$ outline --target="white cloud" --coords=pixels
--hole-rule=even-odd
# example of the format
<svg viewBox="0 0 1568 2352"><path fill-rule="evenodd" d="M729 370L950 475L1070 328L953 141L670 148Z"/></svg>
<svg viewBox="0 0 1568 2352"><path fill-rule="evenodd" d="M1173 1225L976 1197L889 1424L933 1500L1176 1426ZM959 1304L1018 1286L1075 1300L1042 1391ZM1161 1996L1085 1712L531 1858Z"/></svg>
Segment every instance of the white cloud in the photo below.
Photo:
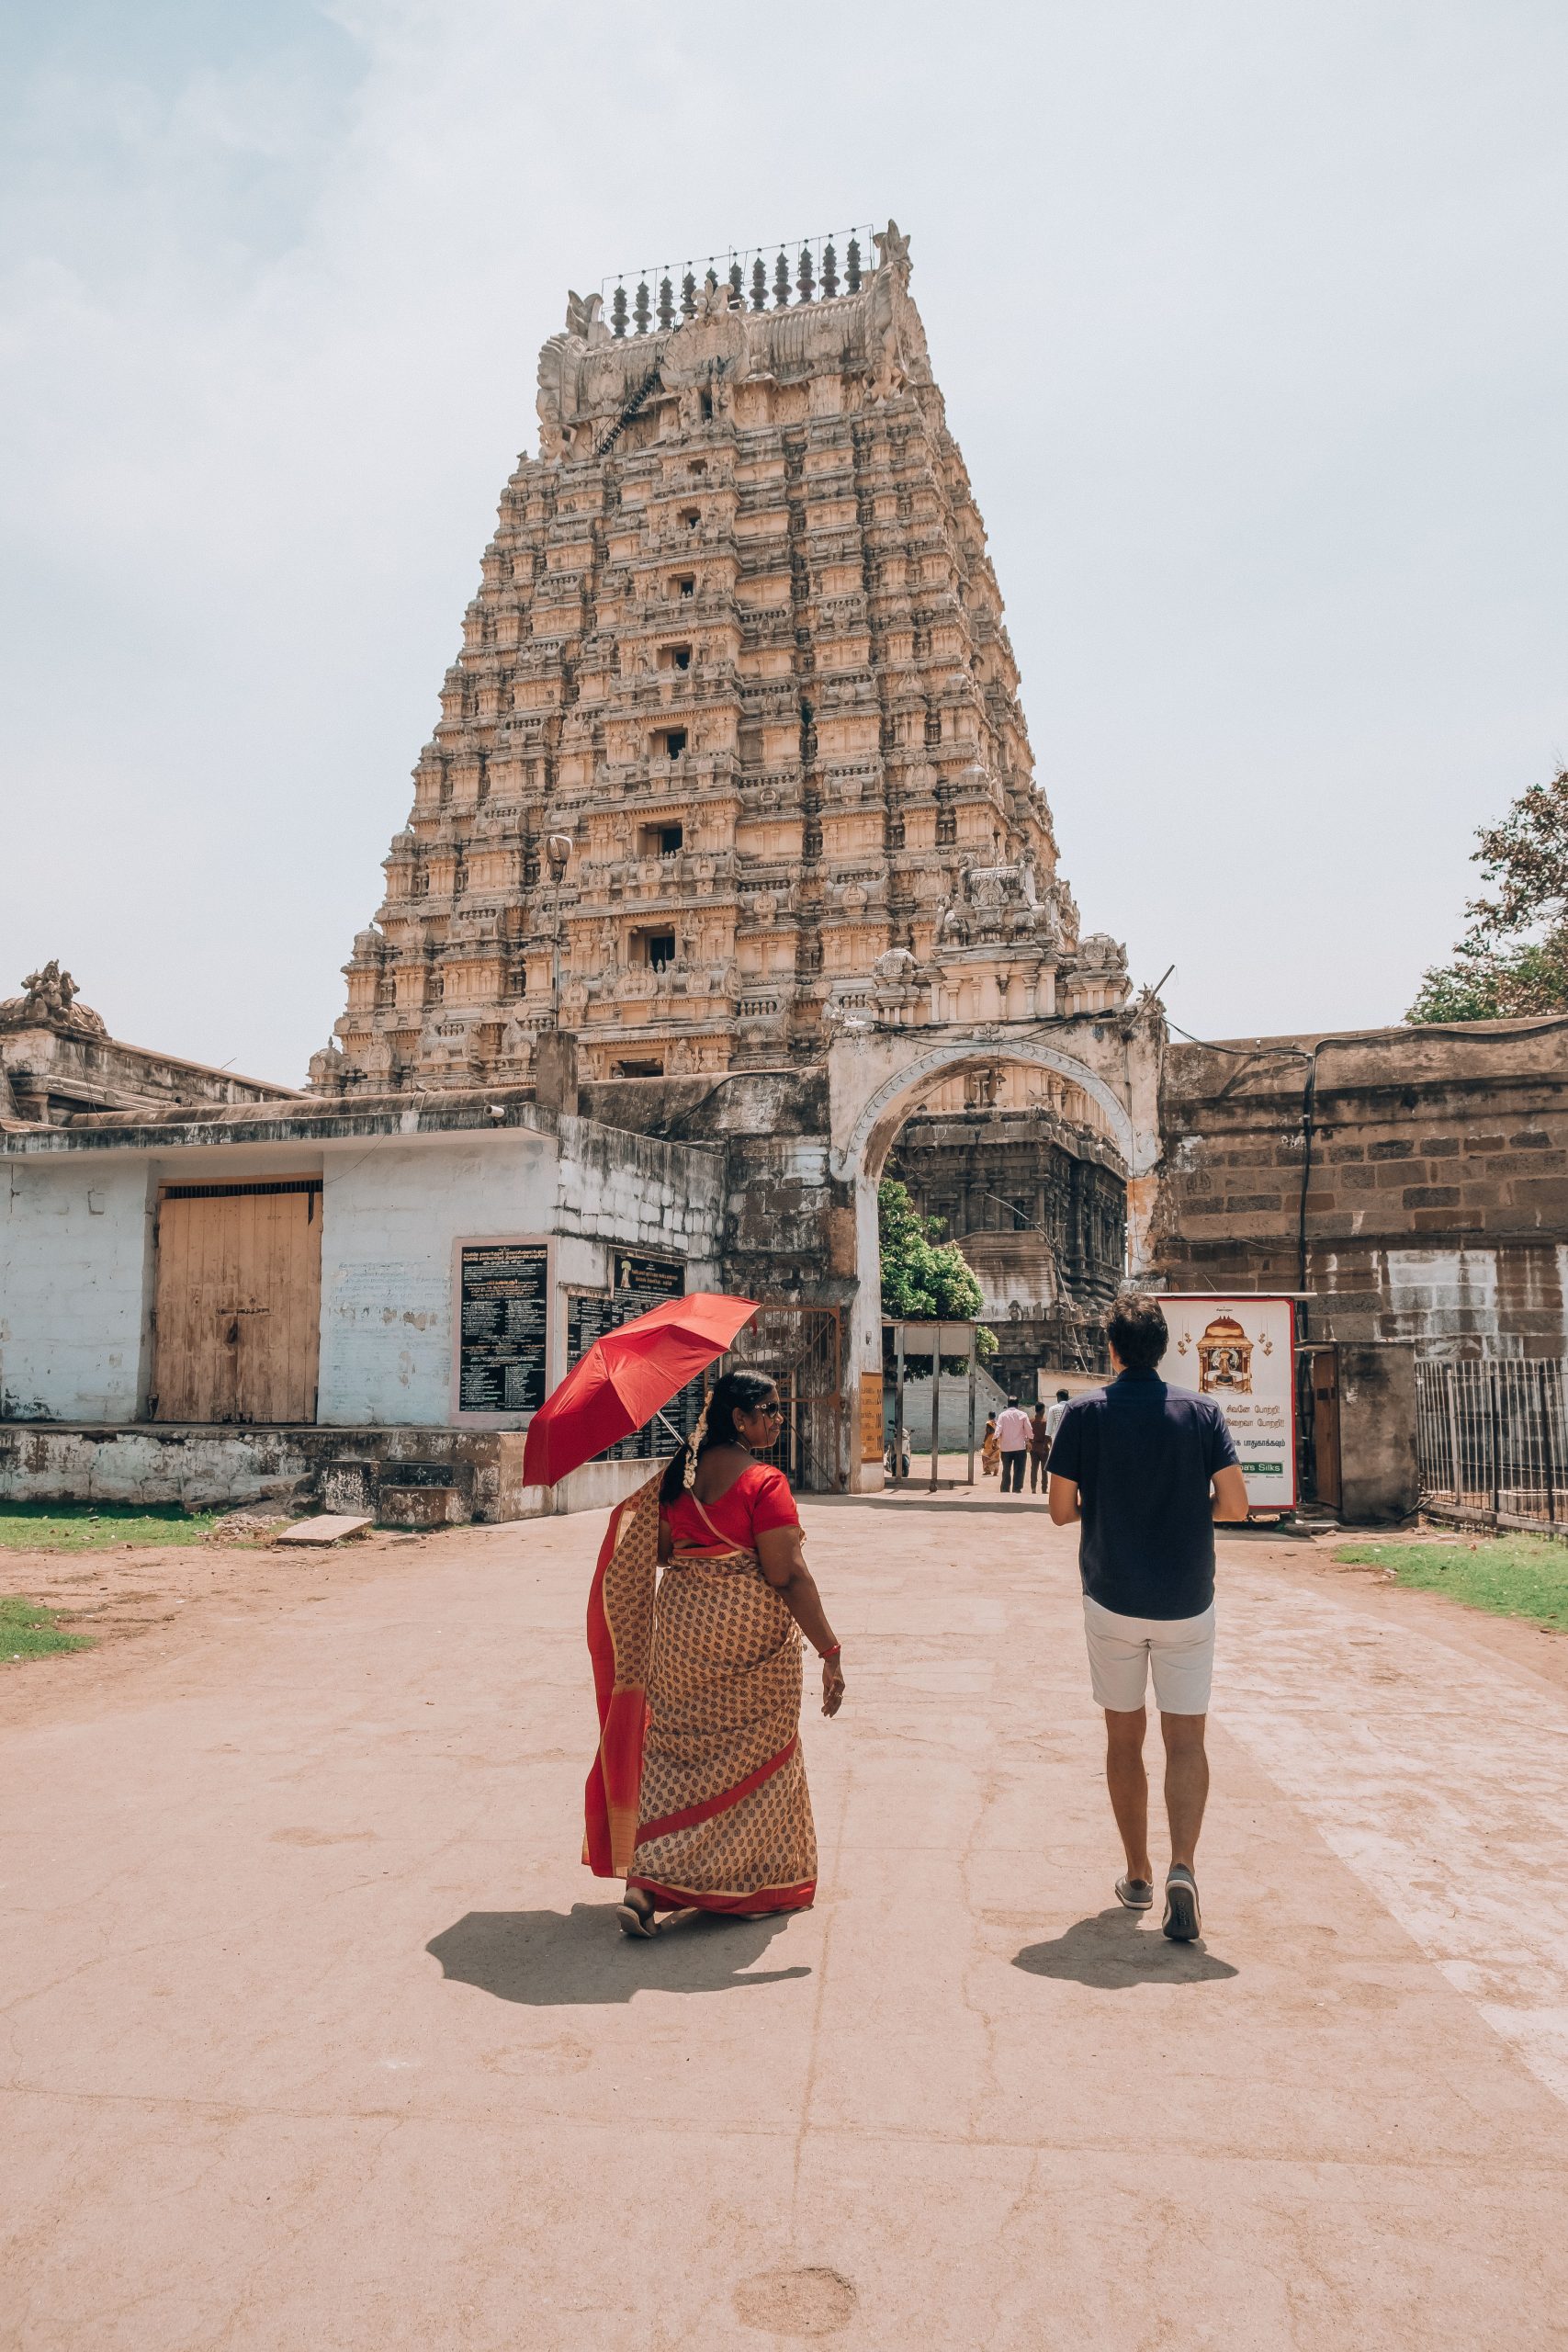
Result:
<svg viewBox="0 0 1568 2352"><path fill-rule="evenodd" d="M59 952L120 1035L292 1077L342 1008L337 967L369 913L506 472L532 430L536 346L604 269L895 212L915 237L916 293L992 537L1042 768L1085 918L1125 936L1149 978L1178 955L1177 1015L1210 1033L1393 1015L1454 930L1472 827L1542 771L1568 737L1561 657L1564 166L1558 130L1568 28L1545 7L1345 6L902 7L560 11L472 3L250 17L243 53L216 54L180 11L144 53L61 37L19 81L0 285L6 710L0 983Z"/></svg>

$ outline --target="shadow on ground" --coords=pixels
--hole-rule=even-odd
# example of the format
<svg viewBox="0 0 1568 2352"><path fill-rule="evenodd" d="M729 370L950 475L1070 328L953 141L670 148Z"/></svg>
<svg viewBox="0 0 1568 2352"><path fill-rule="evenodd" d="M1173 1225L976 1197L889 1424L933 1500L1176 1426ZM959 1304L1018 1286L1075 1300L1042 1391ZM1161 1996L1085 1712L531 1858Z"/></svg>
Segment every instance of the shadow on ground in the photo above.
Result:
<svg viewBox="0 0 1568 2352"><path fill-rule="evenodd" d="M471 1984L501 1999L531 2006L604 2006L630 2001L639 1990L704 1993L765 1985L806 1977L811 1971L803 1965L758 1972L750 1968L786 1923L783 1918L746 1921L703 1917L683 1919L649 1941L621 1935L611 1905L574 1905L568 1915L551 1911L470 1912L433 1939L425 1948L441 1964L446 1980Z"/></svg>
<svg viewBox="0 0 1568 2352"><path fill-rule="evenodd" d="M1139 1926L1137 1916L1120 1906L1077 1921L1056 1939L1023 1948L1011 1963L1025 1973L1111 1990L1141 1984L1190 1984L1235 1978L1238 1970L1211 1954L1201 1940L1190 1943L1174 1942L1154 1928Z"/></svg>

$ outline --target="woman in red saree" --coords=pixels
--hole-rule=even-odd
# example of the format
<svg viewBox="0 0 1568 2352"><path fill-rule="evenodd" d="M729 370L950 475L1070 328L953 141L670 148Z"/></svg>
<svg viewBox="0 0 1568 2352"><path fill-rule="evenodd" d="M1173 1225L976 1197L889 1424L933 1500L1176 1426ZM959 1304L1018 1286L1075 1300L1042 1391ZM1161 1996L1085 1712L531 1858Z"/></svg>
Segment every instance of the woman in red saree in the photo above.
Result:
<svg viewBox="0 0 1568 2352"><path fill-rule="evenodd" d="M652 1935L659 1911L694 1908L750 1917L808 1907L816 1893L817 1847L799 1735L802 1631L823 1658L823 1714L836 1715L845 1689L839 1650L803 1554L799 1519L784 1474L758 1458L777 1442L782 1413L774 1383L758 1373L732 1372L716 1383L696 1439L614 1514L591 1598L588 1623L601 1718L601 1747L588 1784L585 1860L598 1875L625 1875L627 1891L616 1917L627 1935Z"/></svg>

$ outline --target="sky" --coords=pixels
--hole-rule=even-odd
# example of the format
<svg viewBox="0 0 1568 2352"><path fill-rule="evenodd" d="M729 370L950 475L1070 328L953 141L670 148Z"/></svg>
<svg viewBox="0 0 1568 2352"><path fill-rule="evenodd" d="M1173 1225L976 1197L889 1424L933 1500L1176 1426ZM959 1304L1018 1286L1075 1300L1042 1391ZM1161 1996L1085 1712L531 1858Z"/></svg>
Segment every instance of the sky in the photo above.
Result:
<svg viewBox="0 0 1568 2352"><path fill-rule="evenodd" d="M1059 0L636 6L421 0L0 0L0 996L58 955L118 1037L293 1083L343 1008L342 963L373 913L505 479L536 434L536 350L606 271L895 217L912 239L913 293L991 540L1037 762L1085 928L1111 931L1187 1032L1221 1037L1393 1021L1462 927L1475 829L1567 760L1568 14L1558 0Z"/></svg>

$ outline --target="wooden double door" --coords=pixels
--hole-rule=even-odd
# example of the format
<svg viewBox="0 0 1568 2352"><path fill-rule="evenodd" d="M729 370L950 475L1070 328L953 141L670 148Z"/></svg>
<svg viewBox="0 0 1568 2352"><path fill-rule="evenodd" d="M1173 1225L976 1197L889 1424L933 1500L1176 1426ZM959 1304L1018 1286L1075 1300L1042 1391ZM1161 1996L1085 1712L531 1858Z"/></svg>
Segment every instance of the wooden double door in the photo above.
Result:
<svg viewBox="0 0 1568 2352"><path fill-rule="evenodd" d="M302 1178L266 1182L173 1185L164 1188L157 1209L152 1416L158 1421L220 1423L312 1423L316 1417L321 1281L321 1179Z"/></svg>

